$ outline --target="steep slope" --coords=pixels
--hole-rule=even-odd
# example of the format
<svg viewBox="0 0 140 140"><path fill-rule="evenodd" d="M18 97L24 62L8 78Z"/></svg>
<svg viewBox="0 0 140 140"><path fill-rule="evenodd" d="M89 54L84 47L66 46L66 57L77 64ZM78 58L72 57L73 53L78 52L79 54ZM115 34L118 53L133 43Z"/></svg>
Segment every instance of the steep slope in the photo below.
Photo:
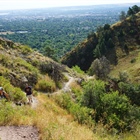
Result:
<svg viewBox="0 0 140 140"><path fill-rule="evenodd" d="M78 44L72 51L68 53L62 58L61 62L64 64L65 64L70 67L77 65L83 70L88 70L90 66L94 59L102 56L106 56L111 63L116 65L119 59L120 58L127 55L132 51L139 48L140 46L140 12L137 14L127 18L126 19L111 26L107 24L102 28L98 29L97 33L93 33L89 35L87 39L81 43Z"/></svg>
<svg viewBox="0 0 140 140"><path fill-rule="evenodd" d="M117 78L118 78L118 77L120 73L121 72L125 72L128 76L129 80L137 84L139 84L140 82L140 50L135 50L131 52L130 53L130 54L124 57L120 58L117 65L112 68L112 70L109 75L112 77Z"/></svg>
<svg viewBox="0 0 140 140"><path fill-rule="evenodd" d="M47 75L55 81L53 82L62 81L60 80L64 78L63 77L62 73L65 69L65 67L57 63L51 59L42 55L36 51L33 50L27 46L21 45L22 44L17 44L9 40L4 39L0 38L0 75L6 78L7 79L9 79L12 85L23 88L25 82L27 82L32 86L36 84L40 78L44 76L42 75Z"/></svg>
<svg viewBox="0 0 140 140"><path fill-rule="evenodd" d="M50 98L43 94L38 91L38 96L34 97L39 102L35 107L31 107L27 105L20 106L16 106L11 102L6 102L0 101L0 122L1 128L0 138L5 139L13 139L17 138L26 139L55 139L53 140L62 139L68 139L66 140L75 139L81 139L81 140L86 138L91 139L98 139L98 136L93 134L92 130L85 126L82 126L75 122L72 116L67 113L66 111L61 108ZM24 46L2 38L0 38L0 86L4 87L4 89L10 96L12 101L16 102L25 98L19 93L23 92L20 90L23 89L25 82L27 82L34 87L41 90L42 86L38 88L39 84L38 84L42 79L49 83L55 82L56 88L51 90L52 85L44 85L48 88L44 92L52 92L59 88L57 85L58 82L63 83L64 81L64 77L63 72L66 72L68 68L57 63L51 59L44 56L26 46ZM36 137L33 133L37 132ZM3 127L8 125L12 127ZM19 133L23 131L23 134ZM25 131L29 131L25 133Z"/></svg>
<svg viewBox="0 0 140 140"><path fill-rule="evenodd" d="M0 78L0 86L3 86L6 91L17 101L17 99L22 100L23 96L20 95L21 89L23 88L25 81L32 85L37 89L38 96L35 97L37 101L37 105L32 107L29 105L17 106L11 102L0 102L0 126L14 126L12 127L2 127L0 135L1 138L10 139L17 137L17 136L24 139L35 139L39 137L40 140L58 140L62 139L69 140L73 139L76 140L84 140L86 139L91 140L118 139L118 137L123 137L127 139L134 139L135 137L139 137L139 125L136 129L136 134L134 133L127 135L128 134L116 135L108 135L102 124L95 125L95 127L87 115L87 111L85 107L82 109L78 108L81 106L72 106L74 112L76 116L70 114L64 109L62 109L63 103L59 106L56 102L63 100L63 95L69 95L67 94L62 94L51 96L44 94L48 92L54 93L59 86L58 82L63 83L65 88L60 87L60 93L64 91L69 93L69 89L75 90L79 90L79 85L75 82L73 86L71 85L77 75L70 69L65 66L61 65L46 57L42 56L42 55L26 46L23 46L1 38L0 41ZM76 118L83 119L84 123L80 123ZM29 131L29 133L18 133L22 131ZM67 99L63 101L70 105ZM66 78L70 79L66 83ZM9 130L9 128L13 128L15 130ZM52 87L54 83L56 87ZM40 91L42 91L43 88L43 95ZM35 136L34 133L38 133L39 133ZM11 134L6 132L13 132ZM66 77L64 76L66 71ZM71 76L73 74L74 78ZM15 87L20 87L18 89ZM67 72L71 71L71 73ZM25 129L30 128L32 129Z"/></svg>

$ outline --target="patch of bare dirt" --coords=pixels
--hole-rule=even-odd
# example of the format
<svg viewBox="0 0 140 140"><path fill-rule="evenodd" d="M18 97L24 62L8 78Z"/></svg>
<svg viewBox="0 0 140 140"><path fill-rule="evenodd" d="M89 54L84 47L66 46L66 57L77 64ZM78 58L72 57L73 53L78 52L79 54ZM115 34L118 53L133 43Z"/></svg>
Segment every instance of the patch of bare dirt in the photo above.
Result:
<svg viewBox="0 0 140 140"><path fill-rule="evenodd" d="M0 126L0 140L39 140L39 133L37 129L38 128L36 128L32 126Z"/></svg>

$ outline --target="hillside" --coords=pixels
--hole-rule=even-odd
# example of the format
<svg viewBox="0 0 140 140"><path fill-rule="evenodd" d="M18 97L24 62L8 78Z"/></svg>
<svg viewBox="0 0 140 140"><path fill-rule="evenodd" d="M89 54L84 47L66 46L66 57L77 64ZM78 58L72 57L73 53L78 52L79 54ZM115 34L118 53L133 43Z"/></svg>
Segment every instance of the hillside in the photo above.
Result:
<svg viewBox="0 0 140 140"><path fill-rule="evenodd" d="M135 15L129 17L122 21L120 21L115 24L111 25L105 24L104 27L99 28L96 33L92 33L88 36L86 40L78 44L72 51L68 53L62 58L61 62L66 65L70 67L77 65L82 69L82 70L87 71L91 65L91 64L95 59L100 57L104 55L109 60L111 64L115 65L118 63L119 59L127 55L134 50L139 49L140 45L140 12Z"/></svg>
<svg viewBox="0 0 140 140"><path fill-rule="evenodd" d="M20 138L21 139L48 139L46 140L53 139L55 140L60 139L65 139L69 140L74 139L84 139L85 135L87 135L86 138L91 139L94 137L97 139L96 137L88 127L78 125L78 124L71 115L57 105L54 100L47 96L45 94L50 93L54 92L61 87L60 85L64 82L66 82L66 78L63 73L70 71L66 66L63 66L55 62L51 59L46 57L35 51L26 46L18 44L6 39L0 38L0 86L2 86L6 92L10 95L11 101L6 103L1 100L0 103L0 123L1 127L0 138L5 139L11 139L11 140ZM24 104L25 99L24 95L22 91L26 82L33 86L34 90L34 100L32 106L24 105L20 106L16 106L12 103L23 102ZM40 81L43 81L43 84L40 84ZM39 91L42 91L44 94ZM23 131L23 133L20 132Z"/></svg>
<svg viewBox="0 0 140 140"><path fill-rule="evenodd" d="M94 135L92 131L86 126L82 126L78 124L70 114L65 110L59 107L56 103L56 101L51 98L47 95L54 93L60 93L64 91L62 90L59 91L59 87L61 89L63 85L68 80L64 73L68 73L70 75L75 75L72 71L65 66L57 63L51 59L46 57L26 46L18 44L6 39L0 38L0 84L9 95L10 97L10 102L6 102L0 101L0 126L1 131L0 134L0 138L5 139L9 139L13 140L18 138L23 139L44 139L51 140L51 139L55 140L64 139L68 140L75 139L79 140L85 139L85 134L87 139L94 139L92 138L98 139L99 135ZM25 83L29 83L34 89L34 96L33 105L28 105L16 106L17 102L25 103L25 94L24 96L23 91ZM68 88L69 80L65 87ZM69 71L73 73L70 74ZM20 132L23 131L23 133Z"/></svg>
<svg viewBox="0 0 140 140"><path fill-rule="evenodd" d="M112 65L112 70L110 74L113 78L106 81L100 80L93 76L90 77L83 72L80 68L76 66L71 69L66 66L56 62L25 45L18 44L6 39L0 38L0 87L3 87L9 96L9 100L1 99L0 102L0 138L14 140L16 136L20 139L60 140L111 140L115 140L119 139L126 140L137 140L140 136L140 104L139 100L140 96L140 87L138 83L140 78L139 71L140 58L139 45L139 25L140 21L139 18L140 14L139 13L135 16L111 26L107 24L102 28L99 28L101 32L93 33L88 36L87 40L81 43L83 46L75 49L73 52L74 63L80 59L79 64L86 63L87 67L93 56L93 47L94 49L94 58L92 61L97 57L104 55L109 59L112 64L118 64L116 65ZM33 87L33 103L28 104L24 91L23 92L26 82ZM107 49L102 48L104 43L109 45ZM128 75L124 72L118 76L119 71L127 71ZM87 63L84 62L86 57L88 59ZM114 37L114 36L117 31L118 36ZM84 64L82 69L86 68ZM134 26L137 22L138 26ZM112 34L114 38L110 38ZM81 60L81 56L85 56ZM127 29L129 25L129 30Z"/></svg>
<svg viewBox="0 0 140 140"><path fill-rule="evenodd" d="M36 51L33 50L27 46L15 43L11 41L0 38L0 66L1 64L0 71L0 75L4 77L9 80L12 85L15 86L22 88L23 88L24 83L27 82L31 85L34 86L38 83L38 81L44 78L45 78L44 75L54 82L54 86L59 80L61 83L61 79L63 81L64 76L61 72L66 71L66 67L57 63L51 59L42 55Z"/></svg>
<svg viewBox="0 0 140 140"><path fill-rule="evenodd" d="M10 97L10 101L6 102L3 100L0 101L0 130L1 128L0 136L1 138L14 140L15 137L22 139L58 140L62 139L69 140L73 139L76 140L86 140L84 139L93 140L107 140L111 139L116 140L123 137L123 140L132 139L137 139L139 136L139 125L134 123L133 118L135 121L139 120L139 107L134 106L135 108L131 105L129 99L123 95L118 95L117 92L113 92L109 93L104 89L104 85L103 81L96 81L94 77L90 82L85 77L87 76L82 72L77 74L74 70L70 69L65 66L58 63L49 58L45 57L36 51L33 50L27 46L21 45L5 39L0 38L0 84L9 95ZM26 82L33 86L34 90L33 95L34 95L33 102L31 105L26 104L26 98L23 89ZM109 103L114 103L112 100L116 101L113 110L112 108L112 104L110 109L108 104L106 107L107 102L106 97L112 95L113 98L109 98ZM96 104L92 108L84 103L88 103L94 104L94 99L95 97L98 104L98 110L96 110ZM124 131L128 124L136 128L130 131ZM115 117L118 121L114 121L114 116L111 116L107 110L111 109L111 113L111 114L119 112ZM81 84L81 80L87 81L87 85L84 87ZM102 94L104 103L98 98L98 94ZM131 100L138 105L137 99ZM108 109L106 110L102 110L103 107ZM117 133L122 130L124 133ZM87 95L90 93L96 95ZM103 119L106 122L102 123ZM99 120L103 115L104 117ZM118 109L115 109L117 105ZM109 117L109 120L105 117ZM12 134L6 132L12 132ZM85 88L87 91L82 89ZM109 114L104 116L106 113ZM136 124L133 126L132 123ZM106 92L109 94L104 94ZM137 112L136 114L133 110ZM21 135L21 130L23 132Z"/></svg>
<svg viewBox="0 0 140 140"><path fill-rule="evenodd" d="M18 44L6 39L0 38L0 84L4 89L10 96L11 100L10 102L6 102L0 101L0 138L5 139L9 139L13 140L18 139L25 139L58 140L62 139L69 140L73 139L78 140L82 140L89 139L87 140L98 139L102 139L102 137L97 131L95 135L88 126L84 125L79 125L72 115L71 115L64 109L58 106L55 99L55 94L62 93L62 90L57 90L63 82L67 82L64 86L68 87L70 83L63 74L63 72L71 71L65 66L63 66L55 62L51 59L43 56L39 53L29 48L29 47ZM13 103L21 102L24 103L25 99L24 95L22 91L26 82L33 86L36 91L34 91L34 98L33 105L27 105L17 106ZM53 92L54 96L52 99L49 95L52 95ZM43 85L39 83L43 80ZM110 137L108 134L106 137ZM97 130L101 128L96 128ZM49 93L47 97L47 93Z"/></svg>

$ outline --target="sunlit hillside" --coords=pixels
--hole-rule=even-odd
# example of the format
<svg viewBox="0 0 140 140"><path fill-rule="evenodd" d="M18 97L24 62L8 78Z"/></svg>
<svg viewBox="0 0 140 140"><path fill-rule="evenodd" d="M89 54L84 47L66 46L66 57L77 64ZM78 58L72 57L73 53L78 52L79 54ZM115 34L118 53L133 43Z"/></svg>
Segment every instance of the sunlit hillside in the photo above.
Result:
<svg viewBox="0 0 140 140"><path fill-rule="evenodd" d="M61 62L71 67L77 65L83 70L86 71L89 69L92 63L96 58L100 58L104 56L109 60L111 64L116 65L120 58L121 58L127 55L133 51L140 48L140 41L139 37L140 31L139 27L140 23L140 13L136 14L128 17L123 20L116 23L112 25L106 24L98 29L97 32L93 32L88 36L86 40L78 44L72 51L68 53L62 58Z"/></svg>
<svg viewBox="0 0 140 140"><path fill-rule="evenodd" d="M0 93L0 138L6 139L8 135L12 136L9 139L13 140L13 134L7 132L7 126L17 126L22 132L22 126L26 126L27 129L30 126L36 130L39 140L119 140L138 140L140 136L140 104L139 100L140 96L140 50L139 33L140 15L138 12L137 14L111 26L107 24L103 27L99 29L102 32L95 33L91 33L86 40L81 43L67 55L63 60L72 68L68 68L67 66L57 62L48 57L44 56L37 51L32 49L28 46L19 44L6 39L0 38L0 88L1 86L8 95L4 97ZM33 87L33 102L29 103L24 92L25 84L27 83ZM34 140L32 130L29 136L24 135L21 137L27 139L32 138ZM107 44L108 44L108 48L102 49ZM82 71L90 68L88 71ZM80 68L81 64L85 64ZM111 39L111 34L114 37ZM4 128L4 134L2 134Z"/></svg>

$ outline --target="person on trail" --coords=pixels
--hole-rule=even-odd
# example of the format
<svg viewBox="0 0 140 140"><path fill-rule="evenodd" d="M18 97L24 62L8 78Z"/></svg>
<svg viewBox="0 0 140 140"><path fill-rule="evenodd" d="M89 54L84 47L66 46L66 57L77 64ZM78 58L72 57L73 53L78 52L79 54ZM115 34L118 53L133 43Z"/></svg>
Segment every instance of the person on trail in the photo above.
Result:
<svg viewBox="0 0 140 140"><path fill-rule="evenodd" d="M6 99L8 101L9 100L9 96L3 89L3 87L0 87L0 99Z"/></svg>
<svg viewBox="0 0 140 140"><path fill-rule="evenodd" d="M29 103L33 102L32 95L32 87L27 84L25 86L25 92Z"/></svg>

